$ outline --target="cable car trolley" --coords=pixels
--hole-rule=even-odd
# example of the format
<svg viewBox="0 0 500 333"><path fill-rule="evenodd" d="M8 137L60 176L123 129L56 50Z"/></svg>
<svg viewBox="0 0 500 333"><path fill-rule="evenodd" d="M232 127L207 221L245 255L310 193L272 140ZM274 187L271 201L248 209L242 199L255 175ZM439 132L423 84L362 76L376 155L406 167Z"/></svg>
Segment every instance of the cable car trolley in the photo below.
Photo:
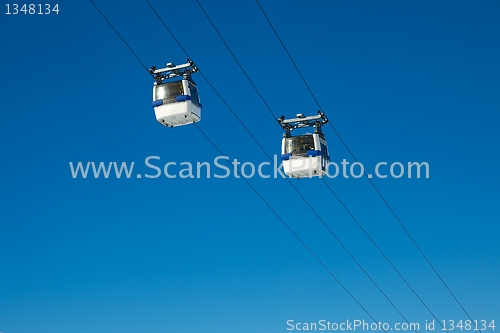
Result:
<svg viewBox="0 0 500 333"><path fill-rule="evenodd" d="M154 65L149 71L155 80L153 91L153 105L157 121L164 126L171 127L179 126L198 122L201 118L201 104L195 82L192 79L191 74L197 72L198 68L193 61L188 59L186 64L176 66L172 63L168 63L165 68L157 69Z"/></svg>
<svg viewBox="0 0 500 333"><path fill-rule="evenodd" d="M329 158L327 144L321 126L328 123L328 119L323 112L318 111L318 115L305 117L303 114L297 114L296 118L290 119L285 119L283 115L277 121L285 131L282 142L281 157L284 171L289 177L298 178L321 176L328 172L328 166ZM292 136L291 131L295 129L303 128L314 127L314 133L306 133L302 135Z"/></svg>

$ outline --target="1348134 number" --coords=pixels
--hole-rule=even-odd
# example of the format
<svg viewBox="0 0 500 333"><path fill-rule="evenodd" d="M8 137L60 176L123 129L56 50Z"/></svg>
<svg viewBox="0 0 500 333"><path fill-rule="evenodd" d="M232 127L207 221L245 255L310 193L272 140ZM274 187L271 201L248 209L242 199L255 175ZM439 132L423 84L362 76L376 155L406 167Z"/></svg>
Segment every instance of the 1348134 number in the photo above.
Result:
<svg viewBox="0 0 500 333"><path fill-rule="evenodd" d="M53 5L49 4L6 4L6 14L12 15L21 14L19 13L34 15L32 14L37 14L41 15L54 13L59 14L59 9L58 4Z"/></svg>
<svg viewBox="0 0 500 333"><path fill-rule="evenodd" d="M457 322L453 320L442 320L442 330L448 330L446 331L455 330L463 330L467 331L471 330L476 331L483 331L488 329L495 330L495 324L493 319L489 323L485 320L460 320Z"/></svg>

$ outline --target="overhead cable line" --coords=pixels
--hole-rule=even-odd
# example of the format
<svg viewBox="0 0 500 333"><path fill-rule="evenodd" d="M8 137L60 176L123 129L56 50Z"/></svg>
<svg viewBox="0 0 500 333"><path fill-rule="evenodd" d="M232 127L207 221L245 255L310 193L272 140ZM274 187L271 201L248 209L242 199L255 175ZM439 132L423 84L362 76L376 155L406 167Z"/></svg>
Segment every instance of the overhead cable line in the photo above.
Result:
<svg viewBox="0 0 500 333"><path fill-rule="evenodd" d="M388 202L374 183L364 171L364 175L368 180L377 193L395 218L412 242L439 279L470 320L473 320L461 303L432 264L428 258L407 229L395 212ZM270 26L289 58L317 105L322 112L322 109L318 100L315 96L307 82L296 64L270 20L265 11L258 0L255 0ZM330 125L339 139L352 157L357 163L358 161L346 143L330 121Z"/></svg>
<svg viewBox="0 0 500 333"><path fill-rule="evenodd" d="M236 62L244 74L247 78L254 89L259 96L274 119L278 118L273 112L258 89L257 88L235 55L232 51L228 44L226 42L217 28L210 18L209 16L201 4L198 0L196 0L197 3L214 29Z"/></svg>
<svg viewBox="0 0 500 333"><path fill-rule="evenodd" d="M130 46L128 44L114 27L111 23L106 17L92 0L90 0L90 1L101 15L104 19L114 31L118 36L131 52L144 68L147 72L151 75L148 68L145 65L140 59Z"/></svg>
<svg viewBox="0 0 500 333"><path fill-rule="evenodd" d="M374 322L378 322L362 305L356 298L354 295L349 292L349 291L328 268L314 253L291 228L284 220L272 207L260 194L250 183L245 177L241 176L240 172L236 170L237 173L247 184L266 205L291 233L316 260L328 273L346 292L370 317ZM196 123L195 125L200 131L221 155L225 156L223 153L215 144L201 129ZM386 333L388 332L384 329L383 329Z"/></svg>
<svg viewBox="0 0 500 333"><path fill-rule="evenodd" d="M316 260L328 273L346 292L363 310L374 322L378 322L371 314L357 299L340 281L301 239L272 207L249 182L246 178L241 175L238 170L237 173L266 205L273 213L285 226L293 235L304 247ZM149 72L140 59L131 48L120 35L117 31L95 4L92 0L90 0L91 2L103 17L127 46L131 52L135 55L137 59L146 69ZM221 155L225 156L222 152L197 124L195 124L198 129L202 134L214 147ZM386 333L388 333L385 329L381 329ZM148 3L150 2L146 0Z"/></svg>
<svg viewBox="0 0 500 333"><path fill-rule="evenodd" d="M442 325L438 318L406 280L374 241L349 210L339 197L328 184L324 178L321 178L325 184L344 208L366 235L392 267L417 298L435 319ZM275 115L270 108L268 104L243 67L232 50L231 49L199 1L200 0L195 0L218 35L251 84L261 99L268 109L272 116L276 119ZM340 241L322 219L320 218L321 221L334 237L348 253L350 256L350 254ZM368 275L356 260L353 258L360 268ZM368 276L373 283L378 287L376 283ZM402 315L397 308L395 309ZM289 179L287 180L292 184ZM379 290L386 296L380 289ZM392 305L393 303L389 300ZM312 208L312 207L308 204Z"/></svg>
<svg viewBox="0 0 500 333"><path fill-rule="evenodd" d="M288 177L287 181L316 216L327 229L330 233L368 278L387 300L391 305L402 317L409 324L408 320L387 295L378 285L369 274L340 240L307 200L293 184ZM227 107L234 116L270 160L273 161L271 157L247 127L240 119L217 90L200 70L198 71ZM271 109L250 78L239 61L238 60L213 23L199 2L197 2L222 40L252 85L257 92L269 111L274 118L275 116ZM188 58L193 59L175 36L172 31L149 1L145 0L148 4L184 53Z"/></svg>

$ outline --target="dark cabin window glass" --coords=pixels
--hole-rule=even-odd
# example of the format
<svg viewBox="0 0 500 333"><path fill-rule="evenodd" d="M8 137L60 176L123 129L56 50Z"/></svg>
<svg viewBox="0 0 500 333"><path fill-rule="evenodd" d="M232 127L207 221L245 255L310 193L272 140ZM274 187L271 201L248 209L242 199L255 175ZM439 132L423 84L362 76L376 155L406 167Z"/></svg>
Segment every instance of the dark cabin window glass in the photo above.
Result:
<svg viewBox="0 0 500 333"><path fill-rule="evenodd" d="M200 106L200 104L198 92L196 86L194 85L190 82L188 82L188 86L190 90L191 98L192 103L197 106Z"/></svg>
<svg viewBox="0 0 500 333"><path fill-rule="evenodd" d="M312 135L302 135L304 136L299 136L287 138L285 144L285 153L290 153L293 155L303 156L307 156L307 151L314 150L314 140Z"/></svg>
<svg viewBox="0 0 500 333"><path fill-rule="evenodd" d="M170 82L156 86L155 95L155 100L163 100L167 103L176 102L176 97L179 96L184 95L184 90L182 85L182 81L173 81L175 82Z"/></svg>

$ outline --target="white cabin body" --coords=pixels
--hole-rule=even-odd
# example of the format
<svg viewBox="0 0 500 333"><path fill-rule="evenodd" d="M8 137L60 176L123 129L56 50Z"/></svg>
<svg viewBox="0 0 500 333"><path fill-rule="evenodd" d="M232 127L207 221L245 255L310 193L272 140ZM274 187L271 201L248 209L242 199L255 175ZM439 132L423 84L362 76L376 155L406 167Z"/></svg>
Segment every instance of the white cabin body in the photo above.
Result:
<svg viewBox="0 0 500 333"><path fill-rule="evenodd" d="M195 83L189 78L184 78L180 80L164 83L155 83L153 90L153 105L157 121L164 126L172 127L195 123L201 120L201 106L199 95Z"/></svg>
<svg viewBox="0 0 500 333"><path fill-rule="evenodd" d="M329 155L326 141L323 135L318 133L287 137L284 137L282 141L282 153L281 158L284 171L288 176L295 178L308 178L316 176L322 176L328 172Z"/></svg>

